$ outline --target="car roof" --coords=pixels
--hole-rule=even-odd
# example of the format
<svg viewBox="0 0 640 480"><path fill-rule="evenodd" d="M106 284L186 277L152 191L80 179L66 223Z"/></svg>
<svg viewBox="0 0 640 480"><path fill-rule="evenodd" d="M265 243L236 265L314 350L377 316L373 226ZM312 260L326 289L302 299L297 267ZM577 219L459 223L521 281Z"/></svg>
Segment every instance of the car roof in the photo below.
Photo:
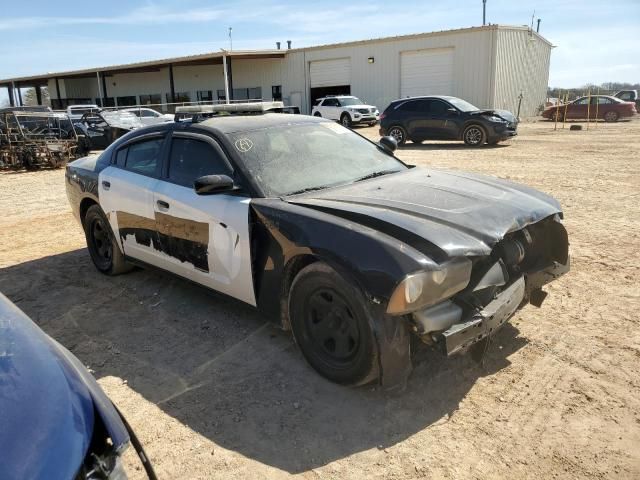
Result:
<svg viewBox="0 0 640 480"><path fill-rule="evenodd" d="M395 100L392 103L402 102L405 101L423 99L441 99L443 100L458 99L458 97L442 95L428 95L426 96L420 96L408 97Z"/></svg>
<svg viewBox="0 0 640 480"><path fill-rule="evenodd" d="M193 125L215 129L224 134L245 131L255 130L277 126L295 125L317 123L325 123L330 121L322 118L303 115L295 115L280 113L265 113L267 114L239 115L222 115L202 121Z"/></svg>

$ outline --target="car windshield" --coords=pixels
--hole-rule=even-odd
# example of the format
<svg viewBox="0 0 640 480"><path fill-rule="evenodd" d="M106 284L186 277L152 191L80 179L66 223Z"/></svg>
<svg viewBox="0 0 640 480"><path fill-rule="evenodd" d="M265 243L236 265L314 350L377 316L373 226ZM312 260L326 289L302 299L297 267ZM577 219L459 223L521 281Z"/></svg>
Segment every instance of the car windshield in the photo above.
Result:
<svg viewBox="0 0 640 480"><path fill-rule="evenodd" d="M243 164L267 196L274 197L351 183L364 178L408 169L400 161L385 153L378 147L359 135L333 122L289 125L231 134L230 138Z"/></svg>
<svg viewBox="0 0 640 480"><path fill-rule="evenodd" d="M345 98L339 98L340 105L343 106L358 105L362 105L363 103L359 98L355 97L347 97Z"/></svg>
<svg viewBox="0 0 640 480"><path fill-rule="evenodd" d="M464 100L455 97L447 98L447 101L463 112L468 112L475 111L479 110L479 108L468 102Z"/></svg>

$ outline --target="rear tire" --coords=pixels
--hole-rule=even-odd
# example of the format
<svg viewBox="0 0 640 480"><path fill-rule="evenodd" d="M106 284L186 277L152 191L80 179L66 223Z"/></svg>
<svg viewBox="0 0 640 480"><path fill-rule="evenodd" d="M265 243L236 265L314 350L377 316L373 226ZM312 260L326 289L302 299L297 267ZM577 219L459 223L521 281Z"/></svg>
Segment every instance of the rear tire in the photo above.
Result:
<svg viewBox="0 0 640 480"><path fill-rule="evenodd" d="M392 126L388 131L388 135L394 137L399 147L400 146L405 144L407 139L407 134L403 127L399 126Z"/></svg>
<svg viewBox="0 0 640 480"><path fill-rule="evenodd" d="M102 273L109 275L116 275L128 272L134 267L126 262L122 253L116 241L108 220L106 216L99 205L93 205L88 209L84 218L83 223L87 245L91 258L96 268Z"/></svg>
<svg viewBox="0 0 640 480"><path fill-rule="evenodd" d="M345 385L359 385L367 383L376 378L378 374L377 361L377 350L369 319L369 311L363 293L325 263L316 262L302 269L295 278L289 294L289 311L291 328L294 338L307 362L322 376L334 382Z"/></svg>
<svg viewBox="0 0 640 480"><path fill-rule="evenodd" d="M605 122L609 122L609 123L618 121L619 115L616 111L609 111L604 114L604 118Z"/></svg>
<svg viewBox="0 0 640 480"><path fill-rule="evenodd" d="M466 127L463 132L463 139L465 143L469 146L476 147L483 145L486 141L487 136L484 128L477 124L473 124Z"/></svg>

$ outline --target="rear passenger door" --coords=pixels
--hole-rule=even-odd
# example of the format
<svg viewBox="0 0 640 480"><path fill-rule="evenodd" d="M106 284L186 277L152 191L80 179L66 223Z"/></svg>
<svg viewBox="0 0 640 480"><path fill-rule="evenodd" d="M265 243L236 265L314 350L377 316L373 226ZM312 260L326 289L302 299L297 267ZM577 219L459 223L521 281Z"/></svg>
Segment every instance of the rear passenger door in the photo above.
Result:
<svg viewBox="0 0 640 480"><path fill-rule="evenodd" d="M158 249L158 242L153 204L153 194L160 173L161 159L166 146L164 132L157 132L136 138L119 148L114 155L114 163L99 173L98 188L100 205L108 218L117 240L125 255L156 266L161 266L162 260L161 253Z"/></svg>
<svg viewBox="0 0 640 480"><path fill-rule="evenodd" d="M250 198L241 192L221 193L206 195L197 195L193 187L194 180L200 176L222 174L234 177L234 170L221 146L214 138L207 135L183 132L174 132L171 137L167 160L163 168L162 177L156 185L153 195L153 208L164 260L162 268L251 304L255 306L249 238L249 210Z"/></svg>
<svg viewBox="0 0 640 480"><path fill-rule="evenodd" d="M429 100L423 99L417 99L415 100L410 100L401 105L399 109L402 113L402 118L404 119L404 123L409 139L414 140L422 140L428 138L428 130L427 130L429 110Z"/></svg>

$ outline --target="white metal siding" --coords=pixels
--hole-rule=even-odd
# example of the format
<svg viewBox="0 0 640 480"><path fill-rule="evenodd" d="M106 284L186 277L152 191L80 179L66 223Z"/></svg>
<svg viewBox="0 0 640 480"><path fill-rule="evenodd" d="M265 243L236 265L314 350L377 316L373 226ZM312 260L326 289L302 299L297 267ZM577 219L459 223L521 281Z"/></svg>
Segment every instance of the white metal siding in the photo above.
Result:
<svg viewBox="0 0 640 480"><path fill-rule="evenodd" d="M520 112L520 117L527 117L536 115L539 109L544 103L548 82L551 45L536 34L525 29L512 29L499 27L496 33L497 37L495 60L495 78L493 107L512 111L516 115L520 96L522 93L522 102Z"/></svg>
<svg viewBox="0 0 640 480"><path fill-rule="evenodd" d="M441 49L453 48L453 82L450 94L464 99L481 108L491 107L493 92L491 85L491 60L493 31L496 27L492 26L456 32L445 32L412 36L408 38L401 37L359 42L352 44L337 46L315 47L287 52L286 61L283 70L283 89L285 102L292 92L302 92L303 102L302 109L303 113L309 113L310 66L317 61L350 58L350 76L351 94L357 96L366 103L378 106L381 111L387 107L390 102L401 97L400 72L401 52L436 48ZM373 64L367 59L373 58Z"/></svg>
<svg viewBox="0 0 640 480"><path fill-rule="evenodd" d="M347 85L351 85L351 62L350 58L340 58L330 60L314 61L310 63L310 88Z"/></svg>
<svg viewBox="0 0 640 480"><path fill-rule="evenodd" d="M449 47L444 49L429 49L401 52L401 86L400 97L426 95L451 95L453 90L453 77L454 49Z"/></svg>

